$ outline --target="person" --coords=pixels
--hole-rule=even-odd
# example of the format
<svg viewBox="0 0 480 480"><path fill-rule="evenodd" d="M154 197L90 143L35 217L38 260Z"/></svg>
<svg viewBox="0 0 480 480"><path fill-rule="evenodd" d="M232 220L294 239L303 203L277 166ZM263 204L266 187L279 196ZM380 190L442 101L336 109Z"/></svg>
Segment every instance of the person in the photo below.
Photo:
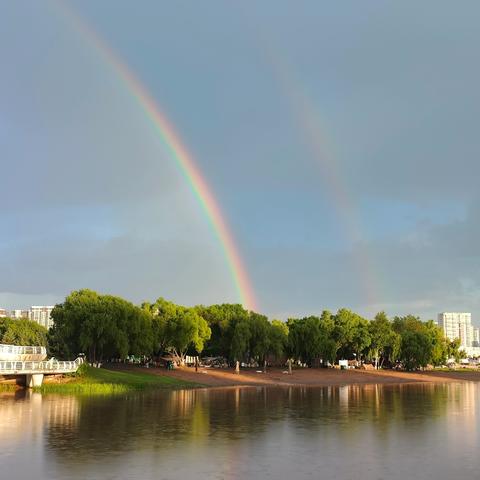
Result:
<svg viewBox="0 0 480 480"><path fill-rule="evenodd" d="M198 372L198 365L199 361L198 360L198 356L196 356L195 359L195 371Z"/></svg>

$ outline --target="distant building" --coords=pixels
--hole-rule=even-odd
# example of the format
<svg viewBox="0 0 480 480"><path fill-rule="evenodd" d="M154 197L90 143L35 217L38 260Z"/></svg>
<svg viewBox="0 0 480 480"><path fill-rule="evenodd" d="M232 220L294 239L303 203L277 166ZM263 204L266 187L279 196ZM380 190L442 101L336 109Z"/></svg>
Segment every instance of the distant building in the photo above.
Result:
<svg viewBox="0 0 480 480"><path fill-rule="evenodd" d="M31 320L43 326L48 329L53 325L53 321L51 317L51 313L54 307L55 306L31 306L28 317Z"/></svg>
<svg viewBox="0 0 480 480"><path fill-rule="evenodd" d="M474 327L473 332L473 342L472 346L475 347L480 347L480 328L476 327Z"/></svg>
<svg viewBox="0 0 480 480"><path fill-rule="evenodd" d="M471 323L471 313L448 312L438 313L438 325L443 329L445 336L451 340L460 339L460 348L469 348L473 346L474 340L474 333L475 329Z"/></svg>
<svg viewBox="0 0 480 480"><path fill-rule="evenodd" d="M4 318L8 316L7 314L7 310L5 309L0 308L0 318Z"/></svg>
<svg viewBox="0 0 480 480"><path fill-rule="evenodd" d="M15 309L10 312L10 318L15 319L28 319L29 317L29 310L27 310Z"/></svg>

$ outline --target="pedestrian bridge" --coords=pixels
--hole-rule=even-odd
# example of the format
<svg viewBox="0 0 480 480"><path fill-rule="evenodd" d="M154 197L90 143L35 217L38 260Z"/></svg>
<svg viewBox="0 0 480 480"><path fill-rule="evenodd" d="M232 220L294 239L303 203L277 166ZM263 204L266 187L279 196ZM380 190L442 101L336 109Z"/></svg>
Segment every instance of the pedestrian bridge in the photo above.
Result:
<svg viewBox="0 0 480 480"><path fill-rule="evenodd" d="M83 362L83 358L78 358L73 361L59 361L55 359L45 360L46 356L46 351L45 347L29 346L20 346L4 345L0 344L0 376L11 376L26 375L26 384L28 387L41 386L44 375L48 375L70 373L76 372L79 367Z"/></svg>
<svg viewBox="0 0 480 480"><path fill-rule="evenodd" d="M0 360L25 361L41 361L46 359L47 355L46 348L42 346L19 346L3 344L0 344Z"/></svg>

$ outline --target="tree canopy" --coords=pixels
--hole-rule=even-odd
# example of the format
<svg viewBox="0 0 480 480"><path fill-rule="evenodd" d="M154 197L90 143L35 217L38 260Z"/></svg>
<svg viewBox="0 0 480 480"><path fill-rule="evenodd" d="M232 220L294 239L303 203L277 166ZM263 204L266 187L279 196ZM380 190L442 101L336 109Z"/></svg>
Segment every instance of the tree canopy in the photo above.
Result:
<svg viewBox="0 0 480 480"><path fill-rule="evenodd" d="M0 318L0 343L15 345L20 345L47 346L47 329L35 322L25 319L20 319Z"/></svg>
<svg viewBox="0 0 480 480"><path fill-rule="evenodd" d="M459 342L446 339L441 329L432 321L423 322L413 315L394 317L392 322L384 312L379 312L371 321L348 309L339 309L335 314L325 309L320 316L313 315L301 318L291 318L286 322L276 320L270 321L265 315L245 309L238 304L185 307L159 297L154 303L147 303L137 306L121 298L109 295L102 295L90 290L79 290L71 293L64 302L56 306L52 313L54 324L48 334L50 349L58 357L72 357L83 351L92 361L114 358L125 358L129 355L159 355L168 351L183 359L186 354L204 354L210 356L222 356L231 361L258 362L270 361L283 363L289 358L311 366L320 364L327 365L342 359L370 361L377 367L399 363L409 370L446 363L447 358L459 357ZM43 340L24 336L24 323L15 320L15 325L0 320L0 336L15 342L32 339L31 343L38 343ZM41 331L36 331L30 335L42 335Z"/></svg>

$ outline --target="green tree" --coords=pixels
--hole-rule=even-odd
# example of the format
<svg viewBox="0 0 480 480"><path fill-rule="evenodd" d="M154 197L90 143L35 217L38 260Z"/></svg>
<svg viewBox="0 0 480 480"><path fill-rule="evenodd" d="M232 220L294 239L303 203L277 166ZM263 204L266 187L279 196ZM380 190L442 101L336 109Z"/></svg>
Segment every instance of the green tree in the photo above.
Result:
<svg viewBox="0 0 480 480"><path fill-rule="evenodd" d="M424 324L424 329L427 336L431 345L430 353L430 357L427 362L435 366L439 366L445 364L448 357L448 339L445 338L443 330L436 324L431 320Z"/></svg>
<svg viewBox="0 0 480 480"><path fill-rule="evenodd" d="M249 353L251 358L255 359L258 363L263 363L270 349L270 338L271 326L266 316L254 312L250 312L248 322L250 330L249 347Z"/></svg>
<svg viewBox="0 0 480 480"><path fill-rule="evenodd" d="M281 358L285 353L288 346L288 339L289 331L288 327L286 323L279 320L274 320L271 322L269 336L270 340L269 345L269 351L277 360Z"/></svg>
<svg viewBox="0 0 480 480"><path fill-rule="evenodd" d="M239 322L247 321L249 314L240 304L220 304L222 305L203 306L203 305L195 307L197 311L207 322L211 330L211 337L205 346L205 353L212 356L222 356L233 360L231 349L236 327Z"/></svg>
<svg viewBox="0 0 480 480"><path fill-rule="evenodd" d="M391 323L383 311L376 314L374 320L369 323L369 330L371 342L370 345L370 354L374 360L376 370L379 366L383 366L384 361L387 360L394 361L396 354L398 354L399 337L394 331Z"/></svg>
<svg viewBox="0 0 480 480"><path fill-rule="evenodd" d="M50 345L50 350L64 356L72 357L81 352L86 353L89 360L94 361L115 358L125 358L128 354L149 355L152 349L152 333L151 320L144 311L119 297L108 295L100 295L93 291L86 289L72 292L62 304L56 305L52 312L54 324L49 335Z"/></svg>
<svg viewBox="0 0 480 480"><path fill-rule="evenodd" d="M249 351L249 347L251 336L250 326L248 320L244 320L236 323L234 330L232 339L231 343L230 354L232 360L241 360L245 358Z"/></svg>
<svg viewBox="0 0 480 480"><path fill-rule="evenodd" d="M323 362L334 362L338 346L334 336L334 321L330 312L324 311L321 317L312 316L299 319L290 319L287 323L289 330L289 352L292 357L311 366L317 359Z"/></svg>
<svg viewBox="0 0 480 480"><path fill-rule="evenodd" d="M430 358L431 350L431 345L428 336L423 332L411 330L405 330L401 336L401 343L400 358L406 370L414 370L420 367L426 367Z"/></svg>
<svg viewBox="0 0 480 480"><path fill-rule="evenodd" d="M25 319L18 319L2 318L0 321L0 343L11 344L9 345L46 346L47 344L47 329L35 322Z"/></svg>
<svg viewBox="0 0 480 480"><path fill-rule="evenodd" d="M440 365L444 363L448 355L448 344L441 329L432 321L422 322L419 318L412 315L408 315L403 317L394 317L393 328L401 336L399 358L407 370L413 370L421 367L424 368L429 364Z"/></svg>
<svg viewBox="0 0 480 480"><path fill-rule="evenodd" d="M157 348L160 346L168 350L172 350L183 362L188 349L193 348L200 354L203 350L205 343L211 336L211 331L206 321L198 312L195 308L189 308L177 305L167 301L160 297L153 306L153 317L152 321L155 341Z"/></svg>
<svg viewBox="0 0 480 480"><path fill-rule="evenodd" d="M461 358L464 358L464 356L460 350L460 346L461 342L458 338L453 340L449 340L447 337L446 341L447 347L446 346L447 354L447 359L451 359L452 358L457 362L459 362Z"/></svg>
<svg viewBox="0 0 480 480"><path fill-rule="evenodd" d="M337 357L347 359L356 356L358 359L370 345L370 336L367 321L357 314L347 309L340 309L334 317L334 322L333 337L337 343L338 351Z"/></svg>

